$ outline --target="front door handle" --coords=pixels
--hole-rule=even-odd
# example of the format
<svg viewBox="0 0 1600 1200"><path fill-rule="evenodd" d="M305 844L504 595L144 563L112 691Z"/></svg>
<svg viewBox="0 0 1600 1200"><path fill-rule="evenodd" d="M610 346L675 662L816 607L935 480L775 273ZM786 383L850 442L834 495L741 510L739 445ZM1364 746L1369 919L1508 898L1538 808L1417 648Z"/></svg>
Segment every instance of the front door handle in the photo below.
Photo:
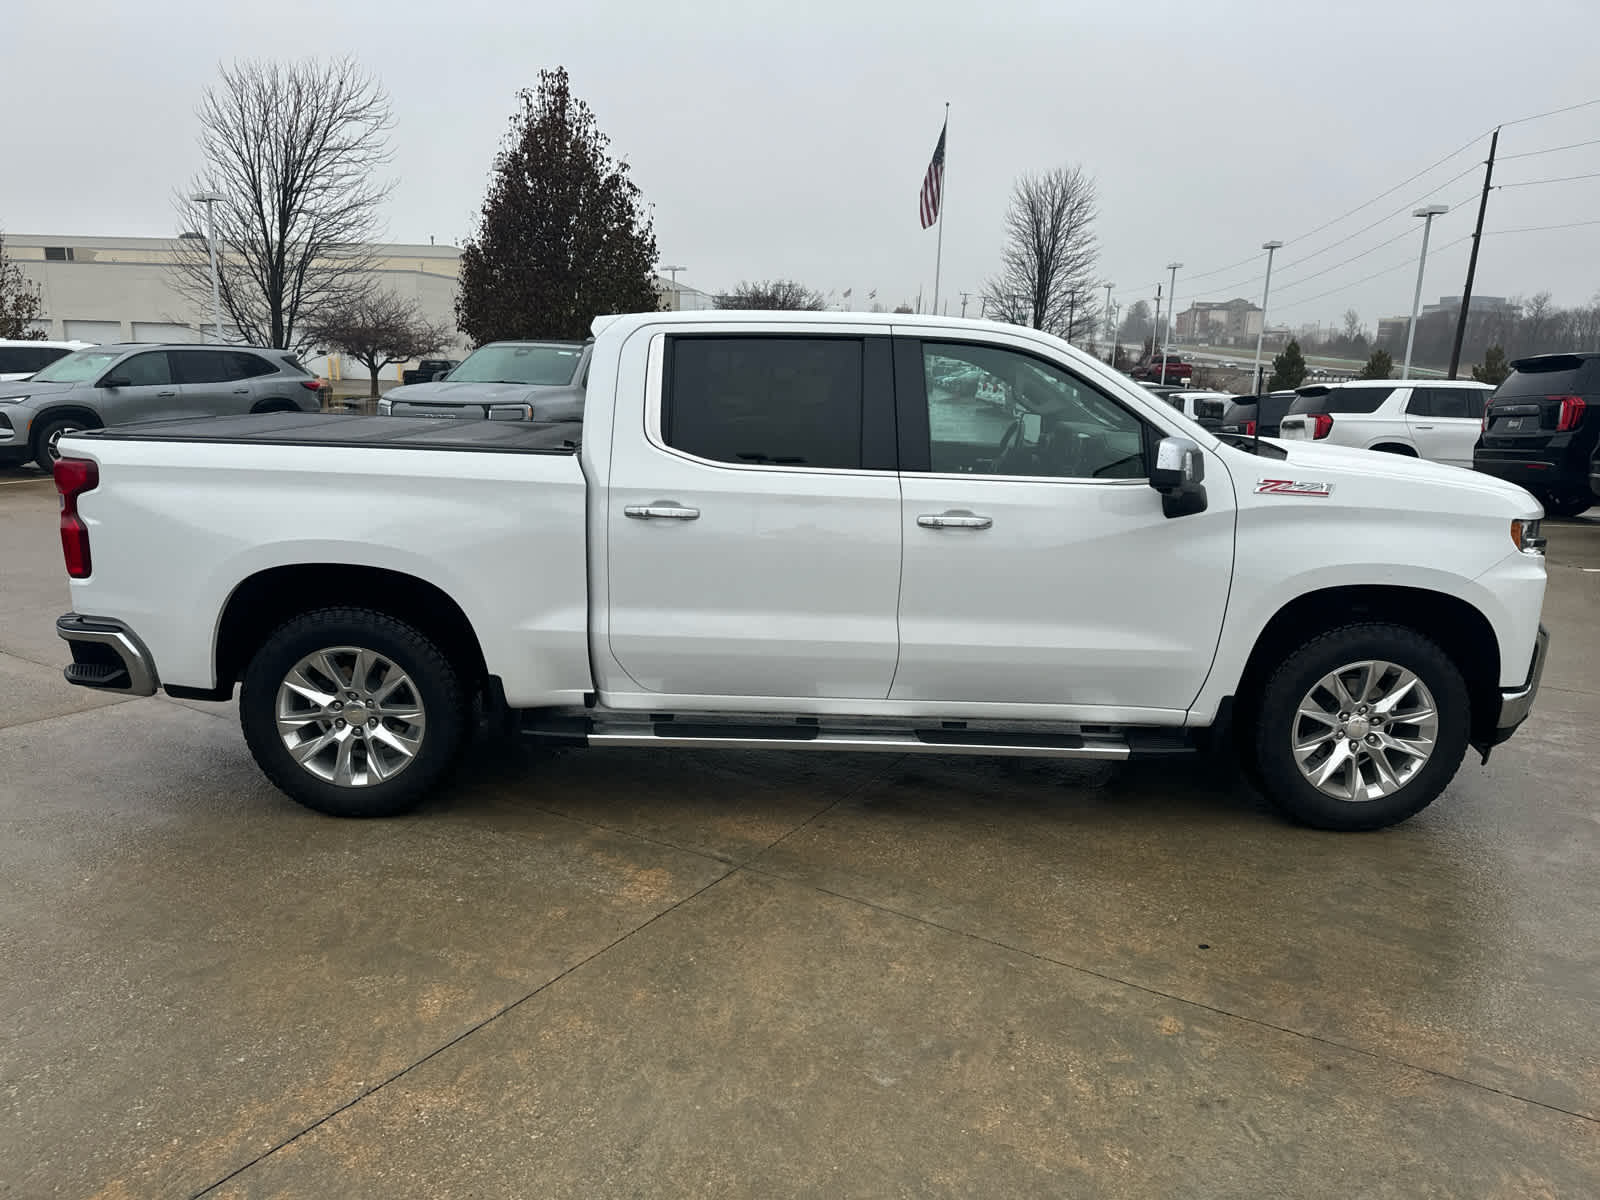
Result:
<svg viewBox="0 0 1600 1200"><path fill-rule="evenodd" d="M233 394L249 394L249 388L237 388L233 390Z"/></svg>
<svg viewBox="0 0 1600 1200"><path fill-rule="evenodd" d="M1413 427L1419 430L1431 430L1435 428L1432 424L1418 424Z"/></svg>
<svg viewBox="0 0 1600 1200"><path fill-rule="evenodd" d="M167 398L176 396L178 393L174 390L170 391L162 391L157 393L158 398Z"/></svg>
<svg viewBox="0 0 1600 1200"><path fill-rule="evenodd" d="M699 518L701 512L696 508L682 506L667 502L660 502L649 505L629 505L624 508L625 517L643 520L653 520L662 519L691 521Z"/></svg>
<svg viewBox="0 0 1600 1200"><path fill-rule="evenodd" d="M922 527L935 529L944 528L983 530L991 528L993 523L991 518L974 514L965 510L952 510L941 514L922 514L917 517L917 524Z"/></svg>

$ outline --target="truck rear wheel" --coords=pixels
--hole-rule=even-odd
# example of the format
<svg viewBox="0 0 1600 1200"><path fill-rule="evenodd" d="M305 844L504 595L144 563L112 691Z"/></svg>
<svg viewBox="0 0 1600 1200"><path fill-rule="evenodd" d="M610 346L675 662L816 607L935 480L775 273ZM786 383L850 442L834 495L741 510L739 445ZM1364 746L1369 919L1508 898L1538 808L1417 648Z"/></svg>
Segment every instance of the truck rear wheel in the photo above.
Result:
<svg viewBox="0 0 1600 1200"><path fill-rule="evenodd" d="M1312 640L1287 658L1263 690L1255 732L1255 758L1267 797L1290 817L1314 827L1345 831L1378 829L1403 821L1431 803L1454 776L1465 754L1470 730L1470 697L1460 672L1437 645L1413 629L1383 624L1359 624L1337 629Z"/></svg>
<svg viewBox="0 0 1600 1200"><path fill-rule="evenodd" d="M253 757L270 780L290 797L317 811L344 817L386 817L406 812L420 804L454 762L464 734L467 700L456 672L439 648L420 631L383 613L357 608L329 608L308 613L284 624L266 640L247 667L240 696L241 726Z"/></svg>

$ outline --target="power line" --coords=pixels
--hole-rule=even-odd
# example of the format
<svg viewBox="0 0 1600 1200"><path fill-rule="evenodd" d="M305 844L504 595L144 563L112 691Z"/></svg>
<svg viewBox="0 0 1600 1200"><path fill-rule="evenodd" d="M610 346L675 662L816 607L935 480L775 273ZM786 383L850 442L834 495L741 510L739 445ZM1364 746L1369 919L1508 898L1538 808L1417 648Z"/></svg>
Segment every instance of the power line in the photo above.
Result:
<svg viewBox="0 0 1600 1200"><path fill-rule="evenodd" d="M1392 272L1414 265L1417 261L1415 256L1401 262L1372 273L1360 279L1339 286L1313 296L1291 301L1281 307L1288 308L1307 304L1348 290ZM1467 234L1455 240L1430 251L1430 256L1444 251L1471 239L1471 235Z"/></svg>
<svg viewBox="0 0 1600 1200"><path fill-rule="evenodd" d="M1494 185L1495 189L1512 188L1596 178L1600 178L1599 172L1562 177L1558 177Z"/></svg>
<svg viewBox="0 0 1600 1200"><path fill-rule="evenodd" d="M1559 224L1529 227L1522 227L1500 230L1486 231L1486 236L1563 229L1600 224L1600 219L1595 219Z"/></svg>
<svg viewBox="0 0 1600 1200"><path fill-rule="evenodd" d="M1498 156L1501 161L1537 156L1592 145L1600 144L1600 139L1592 139L1533 151Z"/></svg>
<svg viewBox="0 0 1600 1200"><path fill-rule="evenodd" d="M1483 139L1488 133L1480 133L1463 145L1432 164L1348 212L1325 223L1308 232L1293 239L1286 239L1286 244L1309 237L1327 228L1368 207L1461 154Z"/></svg>
<svg viewBox="0 0 1600 1200"><path fill-rule="evenodd" d="M1564 107L1501 123L1501 127L1529 122L1595 105L1600 103L1600 97Z"/></svg>

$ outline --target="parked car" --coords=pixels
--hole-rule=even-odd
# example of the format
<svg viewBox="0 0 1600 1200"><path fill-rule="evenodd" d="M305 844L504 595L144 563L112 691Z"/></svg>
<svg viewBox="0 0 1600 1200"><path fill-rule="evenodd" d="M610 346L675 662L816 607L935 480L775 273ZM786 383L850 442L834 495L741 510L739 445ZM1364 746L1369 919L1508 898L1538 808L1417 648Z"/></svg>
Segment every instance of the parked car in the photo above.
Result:
<svg viewBox="0 0 1600 1200"><path fill-rule="evenodd" d="M28 378L51 363L77 350L89 347L92 343L77 341L7 340L0 339L0 383Z"/></svg>
<svg viewBox="0 0 1600 1200"><path fill-rule="evenodd" d="M1484 413L1481 432L1472 458L1476 470L1517 483L1532 492L1552 516L1573 516L1588 510L1600 495L1600 466L1595 463L1600 435L1600 353L1538 355L1513 362L1511 375L1496 389Z"/></svg>
<svg viewBox="0 0 1600 1200"><path fill-rule="evenodd" d="M459 364L460 360L450 359L422 359L416 368L403 370L401 376L402 384L412 384L436 381L443 378L452 369Z"/></svg>
<svg viewBox="0 0 1600 1200"><path fill-rule="evenodd" d="M1260 396L1242 396L1235 399L1226 409L1218 433L1252 437L1275 437L1279 435L1281 421L1298 394L1293 391L1283 390Z"/></svg>
<svg viewBox="0 0 1600 1200"><path fill-rule="evenodd" d="M1281 422L1279 436L1285 439L1302 439L1418 457L1470 469L1486 402L1493 390L1489 385L1468 381L1406 381L1361 380L1301 387Z"/></svg>
<svg viewBox="0 0 1600 1200"><path fill-rule="evenodd" d="M114 344L80 350L56 360L24 381L0 385L0 462L16 463L31 458L47 471L58 456L57 443L62 436L78 431L135 422L280 411L319 411L325 382L310 374L287 351L241 346Z"/></svg>
<svg viewBox="0 0 1600 1200"><path fill-rule="evenodd" d="M590 398L581 425L284 414L99 431L67 438L56 476L73 609L57 626L71 648L70 682L113 692L227 700L238 686L243 735L262 770L290 796L325 813L381 817L431 796L458 754L477 703L537 741L574 746L841 750L1119 760L1245 742L1266 793L1300 821L1343 830L1391 825L1429 804L1456 772L1469 743L1487 753L1528 716L1547 648L1539 620L1546 577L1535 502L1521 488L1420 461L1399 472L1380 456L1306 443L1220 441L1105 365L1038 330L937 317L851 313L682 312L599 318ZM1011 410L927 386L928 358L959 358L1009 387ZM1286 538L1284 529L1312 522L1318 536Z"/></svg>
<svg viewBox="0 0 1600 1200"><path fill-rule="evenodd" d="M505 341L484 344L451 370L447 379L392 388L378 403L381 415L512 420L562 421L582 418L584 385L591 351L590 343L562 341Z"/></svg>
<svg viewBox="0 0 1600 1200"><path fill-rule="evenodd" d="M1180 355L1168 353L1164 355L1155 355L1148 361L1136 367L1130 372L1130 376L1137 381L1149 381L1167 384L1188 385L1196 369Z"/></svg>
<svg viewBox="0 0 1600 1200"><path fill-rule="evenodd" d="M1180 390L1165 393L1162 397L1168 404L1204 427L1215 431L1220 428L1228 405L1237 398L1231 393L1211 391L1188 391Z"/></svg>

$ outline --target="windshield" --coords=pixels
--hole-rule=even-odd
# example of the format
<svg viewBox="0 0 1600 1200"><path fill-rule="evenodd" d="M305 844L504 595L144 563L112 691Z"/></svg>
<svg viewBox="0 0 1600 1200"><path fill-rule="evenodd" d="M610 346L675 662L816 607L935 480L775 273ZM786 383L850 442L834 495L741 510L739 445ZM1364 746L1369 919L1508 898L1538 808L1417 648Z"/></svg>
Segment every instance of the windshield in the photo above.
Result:
<svg viewBox="0 0 1600 1200"><path fill-rule="evenodd" d="M32 381L55 382L79 382L99 377L108 367L122 356L123 351L83 350L63 357L38 372L32 377Z"/></svg>
<svg viewBox="0 0 1600 1200"><path fill-rule="evenodd" d="M582 345L522 343L496 343L477 349L447 375L448 382L497 382L547 386L565 386L572 382L582 355Z"/></svg>

